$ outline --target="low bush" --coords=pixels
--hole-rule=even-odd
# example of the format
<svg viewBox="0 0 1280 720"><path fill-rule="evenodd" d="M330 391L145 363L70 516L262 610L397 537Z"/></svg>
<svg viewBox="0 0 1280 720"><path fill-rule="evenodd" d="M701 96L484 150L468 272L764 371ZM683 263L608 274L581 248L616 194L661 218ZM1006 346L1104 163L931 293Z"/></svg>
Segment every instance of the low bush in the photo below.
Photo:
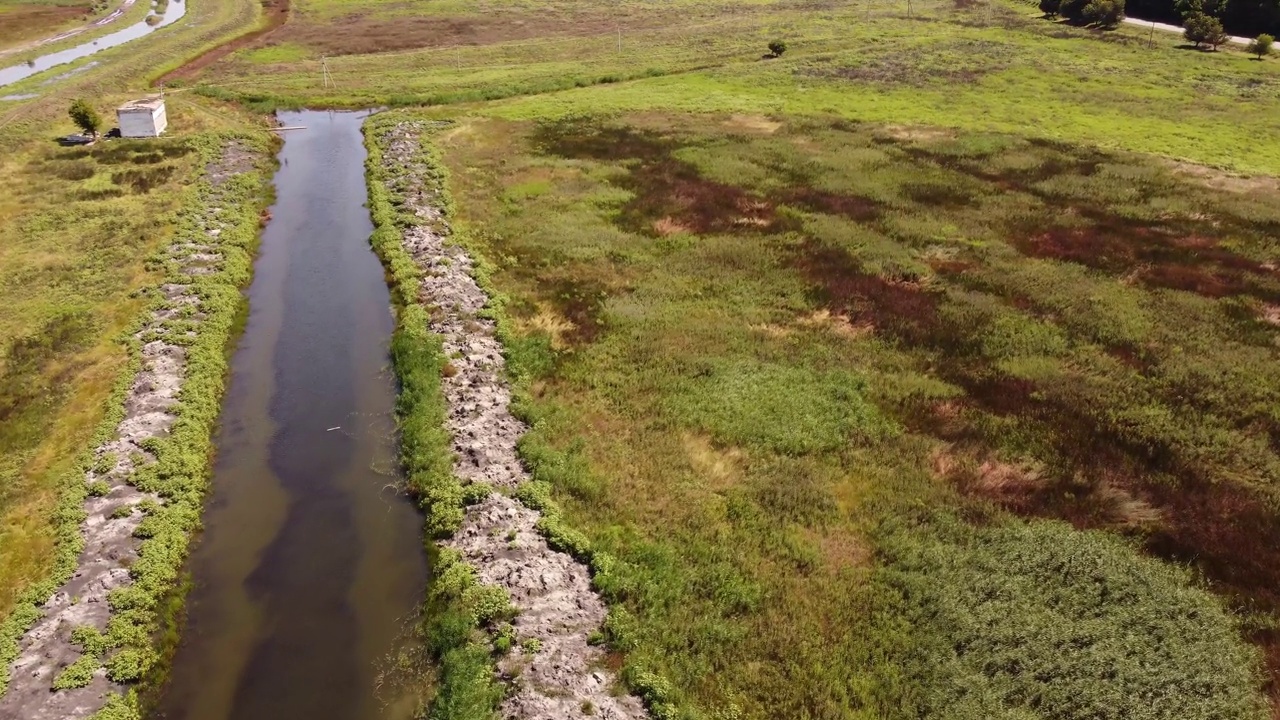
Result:
<svg viewBox="0 0 1280 720"><path fill-rule="evenodd" d="M1059 522L1014 522L1005 526L978 528L944 518L918 527L895 526L880 539L884 568L878 572L894 615L904 618L913 638L901 663L929 691L920 699L921 716L962 719L1129 720L1266 719L1268 710L1257 694L1258 655L1241 641L1232 618L1212 595L1195 588L1183 569L1139 556L1124 540L1100 533L1081 533Z"/></svg>
<svg viewBox="0 0 1280 720"><path fill-rule="evenodd" d="M1184 21L1184 37L1198 48L1205 46L1215 49L1226 42L1228 38L1221 23L1217 18L1201 13L1193 13Z"/></svg>

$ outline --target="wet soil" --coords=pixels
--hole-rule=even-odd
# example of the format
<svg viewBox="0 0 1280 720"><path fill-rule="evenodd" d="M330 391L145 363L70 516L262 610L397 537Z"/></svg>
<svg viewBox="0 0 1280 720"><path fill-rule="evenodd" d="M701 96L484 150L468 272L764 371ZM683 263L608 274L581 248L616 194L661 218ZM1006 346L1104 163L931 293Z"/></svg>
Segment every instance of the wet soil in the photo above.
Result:
<svg viewBox="0 0 1280 720"><path fill-rule="evenodd" d="M427 578L421 516L399 491L392 411L395 391L387 347L394 323L382 268L366 241L373 229L366 209L360 113L282 113L283 124L308 128L287 134L276 179L277 202L271 209L249 295L250 314L232 365L231 384L223 406L211 502L205 514L205 535L190 565L195 585L188 599L188 624L173 662L172 677L155 717L177 720L261 720L287 718L318 720L368 720L409 717L416 702L411 691L382 681L395 653L405 648Z"/></svg>

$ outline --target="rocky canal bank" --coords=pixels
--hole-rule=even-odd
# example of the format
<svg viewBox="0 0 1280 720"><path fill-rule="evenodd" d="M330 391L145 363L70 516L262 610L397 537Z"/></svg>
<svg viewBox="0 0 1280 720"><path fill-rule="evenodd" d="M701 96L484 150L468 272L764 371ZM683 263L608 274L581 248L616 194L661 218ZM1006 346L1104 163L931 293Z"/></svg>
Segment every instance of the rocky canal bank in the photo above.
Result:
<svg viewBox="0 0 1280 720"><path fill-rule="evenodd" d="M183 207L173 242L150 261L166 270L165 282L149 291L154 304L131 338L132 367L83 476L82 548L67 578L49 594L17 608L9 623L29 627L12 647L2 647L9 684L0 700L0 718L31 720L71 720L102 712L114 719L136 717L135 700L124 697L131 685L146 677L160 658L152 641L164 620L164 600L175 590L191 534L198 525L207 476L210 436L216 421L226 363L224 353L240 303L239 287L247 281L262 189L256 168L264 155L248 141L191 140L208 159L202 180Z"/></svg>
<svg viewBox="0 0 1280 720"><path fill-rule="evenodd" d="M587 640L603 626L607 608L592 589L589 568L566 553L553 550L538 529L540 514L512 496L531 478L517 455L516 444L527 427L510 413L511 393L504 376L504 360L494 321L483 313L490 300L474 278L474 262L465 249L447 241L452 229L443 214L440 182L420 149L431 127L424 121L405 121L374 129L383 154L381 173L393 202L416 219L404 226L400 243L418 268L417 298L408 298L428 309L430 331L440 337L448 363L441 382L446 405L446 424L454 454L453 471L471 500L450 538L441 541L441 547L459 554L481 586L501 588L514 608L514 639L496 667L507 689L498 709L501 717L526 720L577 718L642 718L648 715L638 699L619 690L617 676L605 666L604 650Z"/></svg>

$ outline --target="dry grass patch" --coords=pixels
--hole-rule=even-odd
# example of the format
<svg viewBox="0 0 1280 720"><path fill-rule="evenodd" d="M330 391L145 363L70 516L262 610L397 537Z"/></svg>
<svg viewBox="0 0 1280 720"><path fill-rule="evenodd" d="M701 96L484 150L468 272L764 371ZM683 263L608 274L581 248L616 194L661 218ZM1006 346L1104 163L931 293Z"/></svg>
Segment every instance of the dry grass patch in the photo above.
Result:
<svg viewBox="0 0 1280 720"><path fill-rule="evenodd" d="M713 491L723 491L738 484L742 480L745 454L740 448L732 447L718 448L707 435L698 433L685 433L682 437L682 446L687 454L690 465L697 476Z"/></svg>
<svg viewBox="0 0 1280 720"><path fill-rule="evenodd" d="M783 127L783 123L761 115L734 114L722 124L730 131L744 131L763 134L773 134Z"/></svg>
<svg viewBox="0 0 1280 720"><path fill-rule="evenodd" d="M1218 168L1186 162L1168 161L1170 166L1178 176L1189 178L1209 188L1237 193L1272 192L1280 191L1280 178L1268 176L1244 176L1227 172Z"/></svg>

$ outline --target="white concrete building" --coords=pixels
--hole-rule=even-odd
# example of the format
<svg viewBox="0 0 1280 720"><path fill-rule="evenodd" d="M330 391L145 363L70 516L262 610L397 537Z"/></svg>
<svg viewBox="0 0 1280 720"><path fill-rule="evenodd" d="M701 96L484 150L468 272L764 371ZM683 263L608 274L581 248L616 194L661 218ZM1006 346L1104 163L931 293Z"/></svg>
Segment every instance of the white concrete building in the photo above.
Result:
<svg viewBox="0 0 1280 720"><path fill-rule="evenodd" d="M163 97L158 97L128 102L117 109L117 116L122 138L158 137L165 129L167 125L166 109Z"/></svg>

